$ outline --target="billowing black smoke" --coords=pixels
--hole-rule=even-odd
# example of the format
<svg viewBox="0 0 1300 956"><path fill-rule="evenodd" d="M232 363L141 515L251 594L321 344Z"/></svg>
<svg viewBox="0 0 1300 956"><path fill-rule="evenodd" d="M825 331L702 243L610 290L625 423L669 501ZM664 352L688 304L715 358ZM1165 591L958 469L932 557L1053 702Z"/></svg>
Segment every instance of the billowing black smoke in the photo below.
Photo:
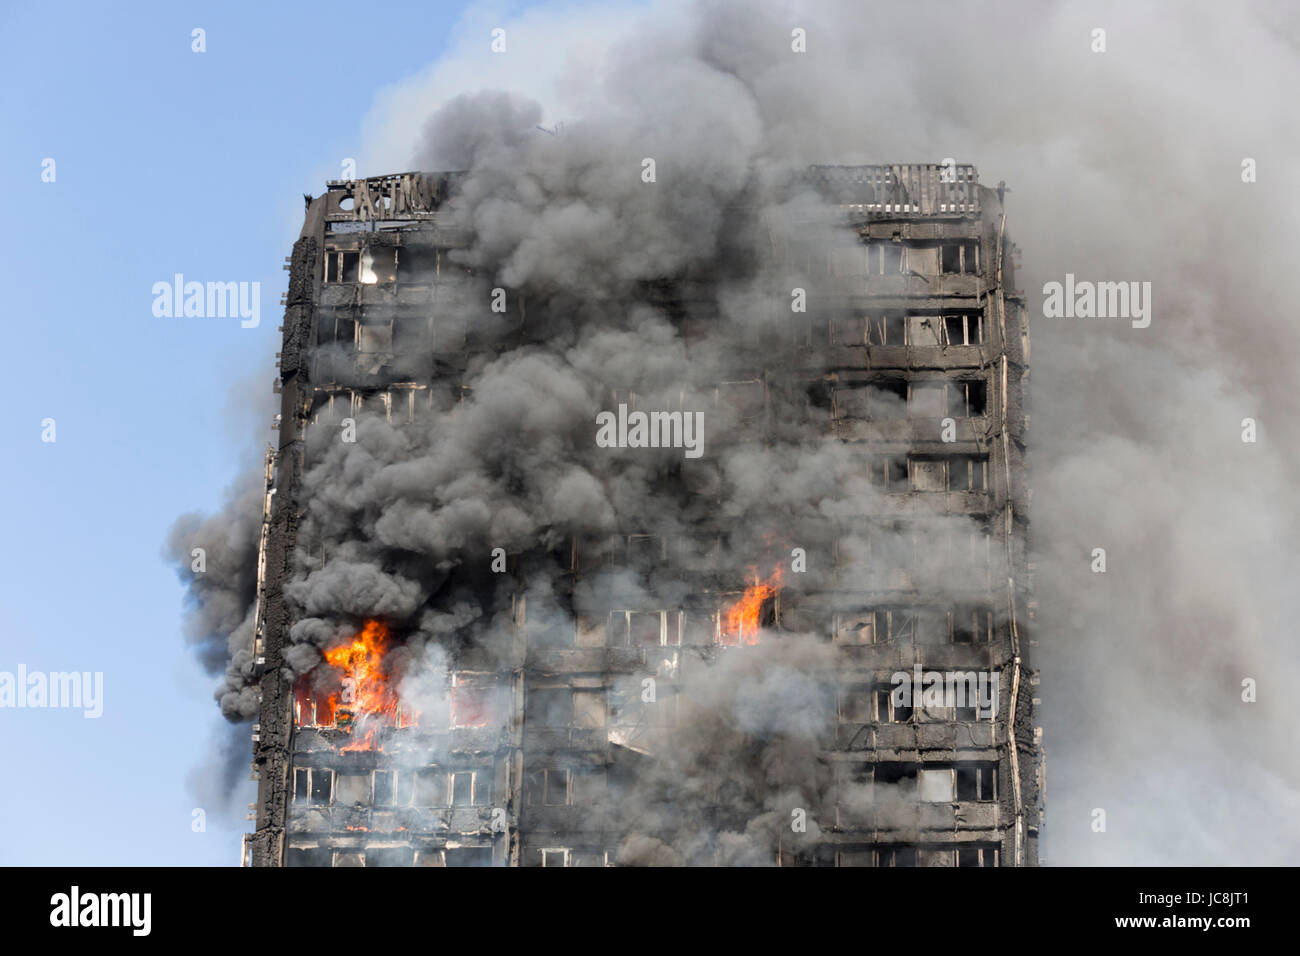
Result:
<svg viewBox="0 0 1300 956"><path fill-rule="evenodd" d="M427 98L442 104L424 128L416 154L386 152L383 168L467 169L454 211L470 239L463 255L467 330L496 353L463 369L459 391L441 396L432 428L403 430L363 415L353 446L322 430L311 434L303 551L290 595L302 608L291 665L308 668L324 646L372 614L397 620L419 649L456 641L507 647L500 596L520 589L563 626L625 594L629 606L675 606L683 596L653 574L611 570L567 592L559 557L481 581L492 547L546 554L569 537L632 530L687 534L712 518L730 528L721 567L763 566L794 545L808 548L814 569L826 521L880 510L872 490L836 443L810 440L820 408L806 396L767 390L774 440L762 448L729 444L738 422L707 418L704 457L595 447L594 418L617 388L653 408L711 407L704 395L749 360L762 372L764 336L788 316L789 289L804 282L775 251L819 228L823 210L788 174L805 163L958 158L1012 184L1010 223L1027 256L1021 279L1035 320L1033 470L1052 807L1047 832L1050 862L1213 863L1286 859L1285 808L1300 786L1283 690L1266 678L1295 670L1294 617L1296 418L1286 412L1299 356L1283 289L1297 205L1281 171L1297 149L1295 125L1279 122L1296 79L1297 23L1279 6L1204 8L1173 23L1113 6L1010 4L991 10L922 4L880 8L670 3L613 35L579 78L572 65L531 82L566 104L563 116L505 92ZM797 715L824 710L815 645L774 639L708 670L686 670L691 722L670 748L646 746L654 764L626 805L651 821L678 820L676 834L630 838L624 854L636 862L698 860L726 845L728 860L768 859L782 820L821 784L805 760L817 733ZM252 713L246 666L255 504L248 495L204 526L222 559L192 585L204 658L229 643L225 713ZM1039 320L1040 289L1069 272L1088 279L1153 281L1157 309L1151 329ZM752 830L714 826L706 812L717 770L742 782L729 804L751 809ZM610 25L590 7L558 16L548 39ZM526 299L527 317L514 325L485 307L492 287ZM864 586L872 583L871 547L843 544ZM511 28L513 56L525 56L534 20ZM1261 420L1261 442L1241 443L1240 420ZM1250 53L1233 60L1205 46L1207 23L1224 49ZM1242 678L1261 682L1257 705L1240 700ZM1241 182L1242 157L1260 161L1259 182ZM1090 571L1093 548L1108 548L1109 573ZM791 28L807 30L808 53L791 53ZM1111 50L1092 53L1090 33L1106 28ZM189 527L175 535L177 558L188 565ZM1108 810L1109 831L1092 831L1093 808ZM559 136L534 129L562 118ZM405 141L385 127L381 144Z"/></svg>

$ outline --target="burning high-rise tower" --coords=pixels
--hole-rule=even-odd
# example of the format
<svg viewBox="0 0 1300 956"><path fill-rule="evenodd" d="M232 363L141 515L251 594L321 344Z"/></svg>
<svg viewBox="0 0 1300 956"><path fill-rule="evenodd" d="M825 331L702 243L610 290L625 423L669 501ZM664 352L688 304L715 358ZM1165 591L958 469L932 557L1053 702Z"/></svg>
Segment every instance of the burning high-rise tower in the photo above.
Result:
<svg viewBox="0 0 1300 956"><path fill-rule="evenodd" d="M592 199L579 161L550 178L489 159L460 174L403 174L335 183L311 201L291 259L281 353L279 447L269 456L252 654L232 668L233 681L261 694L254 759L260 794L247 858L255 865L605 865L610 864L1021 865L1037 863L1042 751L1033 722L1032 626L1023 469L1028 338L999 191L980 186L972 166L942 165L815 167L793 175L663 182L642 176ZM532 157L563 146L539 136Z"/></svg>

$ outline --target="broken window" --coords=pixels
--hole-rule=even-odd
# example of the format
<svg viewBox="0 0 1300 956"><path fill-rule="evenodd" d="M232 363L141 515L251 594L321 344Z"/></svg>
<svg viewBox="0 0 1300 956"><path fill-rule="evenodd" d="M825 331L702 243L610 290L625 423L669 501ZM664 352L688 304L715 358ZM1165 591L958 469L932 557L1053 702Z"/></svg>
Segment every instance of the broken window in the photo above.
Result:
<svg viewBox="0 0 1300 956"><path fill-rule="evenodd" d="M906 321L903 313L888 312L877 315L869 316L867 320L867 340L869 345L888 346L901 346L905 344L905 335Z"/></svg>
<svg viewBox="0 0 1300 956"><path fill-rule="evenodd" d="M868 270L867 261L869 250L860 243L855 241L850 244L832 247L829 251L829 263L831 275L846 277L864 275Z"/></svg>
<svg viewBox="0 0 1300 956"><path fill-rule="evenodd" d="M449 774L449 790L451 798L450 805L455 808L490 805L491 778L490 771L456 771Z"/></svg>
<svg viewBox="0 0 1300 956"><path fill-rule="evenodd" d="M870 417L868 394L871 390L866 383L844 383L833 386L833 416L838 419L857 419L864 420Z"/></svg>
<svg viewBox="0 0 1300 956"><path fill-rule="evenodd" d="M829 383L819 380L808 383L804 386L805 397L808 410L807 414L811 415L811 409L816 409L824 411L833 411L832 389Z"/></svg>
<svg viewBox="0 0 1300 956"><path fill-rule="evenodd" d="M975 345L982 344L984 340L983 331L982 315L978 313L964 313L962 314L951 314L943 316L944 332L944 344L957 346L962 345Z"/></svg>
<svg viewBox="0 0 1300 956"><path fill-rule="evenodd" d="M295 805L323 806L331 804L333 793L333 771L328 769L314 768L295 768L293 801Z"/></svg>
<svg viewBox="0 0 1300 956"><path fill-rule="evenodd" d="M395 771L383 771L375 770L372 775L372 805L378 807L385 807L394 805L395 789Z"/></svg>
<svg viewBox="0 0 1300 956"><path fill-rule="evenodd" d="M403 282L418 282L435 280L438 272L439 254L437 247L403 245L399 250L398 273Z"/></svg>
<svg viewBox="0 0 1300 956"><path fill-rule="evenodd" d="M610 611L607 632L607 646L614 647L628 647L629 621L629 611Z"/></svg>
<svg viewBox="0 0 1300 956"><path fill-rule="evenodd" d="M913 383L910 389L908 412L913 417L940 419L948 414L948 391L946 383Z"/></svg>
<svg viewBox="0 0 1300 956"><path fill-rule="evenodd" d="M930 492L945 491L947 487L947 462L943 459L914 458L909 460L910 472L910 490L920 492Z"/></svg>
<svg viewBox="0 0 1300 956"><path fill-rule="evenodd" d="M325 847L295 848L291 847L287 851L286 865L290 867L331 867L333 863L333 849Z"/></svg>
<svg viewBox="0 0 1300 956"><path fill-rule="evenodd" d="M578 729L584 729L588 730L601 729L605 726L606 716L606 702L604 689L575 691L573 695L573 728Z"/></svg>
<svg viewBox="0 0 1300 956"><path fill-rule="evenodd" d="M297 678L294 690L294 719L297 727L332 727L335 722L334 708L335 700L334 695L320 693L313 687L310 673Z"/></svg>
<svg viewBox="0 0 1300 956"><path fill-rule="evenodd" d="M415 390L405 387L395 387L390 390L390 400L389 419L392 424L405 425L412 423L413 419L412 412L412 401Z"/></svg>
<svg viewBox="0 0 1300 956"><path fill-rule="evenodd" d="M533 688L528 691L525 713L525 723L537 727L557 728L570 726L573 720L574 711L573 702L573 691L568 688Z"/></svg>
<svg viewBox="0 0 1300 956"><path fill-rule="evenodd" d="M391 335L392 350L403 355L413 356L425 352L430 346L432 339L431 319L426 316L403 316L394 317Z"/></svg>
<svg viewBox="0 0 1300 956"><path fill-rule="evenodd" d="M610 612L608 632L608 646L625 647L677 646L681 640L681 611L631 611L617 610Z"/></svg>
<svg viewBox="0 0 1300 956"><path fill-rule="evenodd" d="M332 800L334 774L332 770L316 768L311 771L311 796L310 801L312 805L328 805Z"/></svg>
<svg viewBox="0 0 1300 956"><path fill-rule="evenodd" d="M980 702L980 686L977 675L973 672L968 672L958 679L954 685L954 691L957 696L954 701L951 718L958 721L973 721L981 719Z"/></svg>
<svg viewBox="0 0 1300 956"><path fill-rule="evenodd" d="M989 565L989 535L984 529L974 531L953 531L946 535L946 551L944 555L946 566L952 571L975 576L986 576Z"/></svg>
<svg viewBox="0 0 1300 956"><path fill-rule="evenodd" d="M990 642L992 635L992 612L987 608L962 608L953 612L953 642L957 644L973 644Z"/></svg>
<svg viewBox="0 0 1300 956"><path fill-rule="evenodd" d="M870 685L856 684L840 688L838 695L837 714L840 722L857 723L865 723L874 720L873 705L873 689Z"/></svg>
<svg viewBox="0 0 1300 956"><path fill-rule="evenodd" d="M908 391L908 382L904 379L881 379L872 383L873 417L880 420L903 418L906 414Z"/></svg>
<svg viewBox="0 0 1300 956"><path fill-rule="evenodd" d="M866 270L868 275L876 275L880 274L881 268L881 254L880 250L882 243L878 242L868 242L865 247L866 259Z"/></svg>
<svg viewBox="0 0 1300 956"><path fill-rule="evenodd" d="M444 772L432 769L416 771L413 792L412 804L417 807L430 808L439 808L448 806L446 789L447 783L447 776Z"/></svg>
<svg viewBox="0 0 1300 956"><path fill-rule="evenodd" d="M939 315L910 315L907 319L908 344L912 346L938 346L942 344L943 328Z"/></svg>
<svg viewBox="0 0 1300 956"><path fill-rule="evenodd" d="M835 615L833 621L833 639L836 643L851 644L875 644L876 614L873 610L864 612L840 613Z"/></svg>
<svg viewBox="0 0 1300 956"><path fill-rule="evenodd" d="M987 383L983 380L963 380L950 383L949 390L948 414L957 417L977 417L985 414L987 405Z"/></svg>
<svg viewBox="0 0 1300 956"><path fill-rule="evenodd" d="M719 618L716 612L697 610L685 614L685 621L684 630L686 643L693 646L701 646L715 643L717 639L719 630Z"/></svg>
<svg viewBox="0 0 1300 956"><path fill-rule="evenodd" d="M905 694L903 703L896 702L895 695L895 688L891 685L880 686L875 692L876 718L881 723L898 723L910 721L913 715L910 696Z"/></svg>
<svg viewBox="0 0 1300 956"><path fill-rule="evenodd" d="M365 851L365 867L409 867L413 865L414 852L412 848L408 847L368 847Z"/></svg>
<svg viewBox="0 0 1300 956"><path fill-rule="evenodd" d="M956 782L956 799L963 801L976 801L987 802L996 800L996 764L992 763L955 764L954 771Z"/></svg>
<svg viewBox="0 0 1300 956"><path fill-rule="evenodd" d="M953 772L951 768L923 769L918 771L918 796L921 801L928 802L952 802L954 798L954 783Z"/></svg>
<svg viewBox="0 0 1300 956"><path fill-rule="evenodd" d="M945 243L941 248L942 272L946 274L968 274L972 275L978 273L978 242L972 241Z"/></svg>
<svg viewBox="0 0 1300 956"><path fill-rule="evenodd" d="M529 605L528 626L528 639L531 646L538 647L568 647L573 645L576 634L576 621L553 602L538 600Z"/></svg>
<svg viewBox="0 0 1300 956"><path fill-rule="evenodd" d="M355 346L355 321L349 314L338 314L322 313L317 320L317 346L334 345L345 351L351 351Z"/></svg>
<svg viewBox="0 0 1300 956"><path fill-rule="evenodd" d="M886 275L902 273L903 260L903 247L901 243L890 242L879 244L881 263L881 272Z"/></svg>
<svg viewBox="0 0 1300 956"><path fill-rule="evenodd" d="M313 405L310 424L314 425L319 423L336 424L342 416L336 412L336 403L339 399L338 395L324 389L316 389L313 400ZM299 726L307 725L299 720L299 716L295 712L295 720L299 722ZM338 407L342 406L341 401Z"/></svg>
<svg viewBox="0 0 1300 956"><path fill-rule="evenodd" d="M463 772L453 772L450 776L451 806L456 807L462 807L473 806L473 794L474 774L471 770Z"/></svg>
<svg viewBox="0 0 1300 956"><path fill-rule="evenodd" d="M726 382L719 385L716 392L718 408L727 414L729 420L739 424L750 424L760 421L763 415L765 404L765 384L761 380L738 382Z"/></svg>
<svg viewBox="0 0 1300 956"><path fill-rule="evenodd" d="M357 281L360 261L360 252L341 250L335 247L326 247L325 257L324 282L329 283L353 283Z"/></svg>
<svg viewBox="0 0 1300 956"><path fill-rule="evenodd" d="M572 773L572 800L575 805L584 805L589 806L597 802L605 795L607 785L606 772L601 769L592 771L580 771Z"/></svg>
<svg viewBox="0 0 1300 956"><path fill-rule="evenodd" d="M878 763L874 766L873 775L875 783L893 787L908 788L915 786L918 770L918 765L911 763L892 761Z"/></svg>
<svg viewBox="0 0 1300 956"><path fill-rule="evenodd" d="M873 469L875 480L885 492L904 492L909 490L908 458L901 456L887 456L877 460Z"/></svg>
<svg viewBox="0 0 1300 956"><path fill-rule="evenodd" d="M453 674L451 685L450 725L453 729L474 728L482 728L488 726L491 718L494 693L494 686L485 680L468 679L458 674Z"/></svg>
<svg viewBox="0 0 1300 956"><path fill-rule="evenodd" d="M913 274L926 275L936 275L939 270L939 251L937 247L932 245L917 245L906 247L906 271Z"/></svg>
<svg viewBox="0 0 1300 956"><path fill-rule="evenodd" d="M957 866L962 867L996 867L998 863L998 847L991 845L980 845L968 847L961 847L956 850L957 858Z"/></svg>
<svg viewBox="0 0 1300 956"><path fill-rule="evenodd" d="M663 561L663 541L661 537L656 535L638 534L628 536L627 545L627 561L630 568L640 571L645 571L658 567Z"/></svg>
<svg viewBox="0 0 1300 956"><path fill-rule="evenodd" d="M764 584L758 592L738 592L728 595L719 615L718 644L725 646L752 645L758 643L758 632L763 629L774 627L777 619L777 589Z"/></svg>
<svg viewBox="0 0 1300 956"><path fill-rule="evenodd" d="M949 491L988 491L988 458L984 456L958 456L949 461Z"/></svg>
<svg viewBox="0 0 1300 956"><path fill-rule="evenodd" d="M357 325L357 352L361 354L388 353L392 351L392 345L393 331L391 322L387 321L378 322L370 321L363 321Z"/></svg>
<svg viewBox="0 0 1300 956"><path fill-rule="evenodd" d="M909 846L879 847L875 852L875 866L880 867L916 867L916 849Z"/></svg>
<svg viewBox="0 0 1300 956"><path fill-rule="evenodd" d="M945 244L941 247L942 271L945 274L959 274L961 271L961 248L959 244L953 243Z"/></svg>
<svg viewBox="0 0 1300 956"><path fill-rule="evenodd" d="M867 339L866 330L866 322L862 315L850 315L848 316L837 316L832 322L832 331L833 339L836 344L851 346L858 346L866 344Z"/></svg>
<svg viewBox="0 0 1300 956"><path fill-rule="evenodd" d="M537 806L569 806L569 781L570 773L568 769L546 768L534 771L528 777L526 794L527 804Z"/></svg>
<svg viewBox="0 0 1300 956"><path fill-rule="evenodd" d="M895 608L885 611L888 627L888 639L891 643L902 644L909 644L913 642L916 622L915 614L908 608Z"/></svg>
<svg viewBox="0 0 1300 956"><path fill-rule="evenodd" d="M915 644L932 646L948 643L949 638L948 629L948 612L931 607L920 607L912 610L914 624L913 639Z"/></svg>
<svg viewBox="0 0 1300 956"><path fill-rule="evenodd" d="M371 794L371 782L369 775L361 774L339 773L335 782L334 804L342 806L355 806L368 804Z"/></svg>
<svg viewBox="0 0 1300 956"><path fill-rule="evenodd" d="M873 764L861 760L837 764L835 773L841 786L866 787L871 784L873 777Z"/></svg>
<svg viewBox="0 0 1300 956"><path fill-rule="evenodd" d="M917 848L917 867L955 867L955 852L952 848L944 847Z"/></svg>
<svg viewBox="0 0 1300 956"><path fill-rule="evenodd" d="M445 852L445 867L492 867L492 849L489 845L485 847L469 847L447 848Z"/></svg>
<svg viewBox="0 0 1300 956"><path fill-rule="evenodd" d="M663 646L674 648L681 643L681 611L663 611Z"/></svg>
<svg viewBox="0 0 1300 956"><path fill-rule="evenodd" d="M338 281L345 283L355 283L358 279L360 267L360 251L345 251L340 254L340 269Z"/></svg>
<svg viewBox="0 0 1300 956"><path fill-rule="evenodd" d="M294 775L293 801L294 805L305 805L309 803L310 793L310 769L304 768L295 768Z"/></svg>
<svg viewBox="0 0 1300 956"><path fill-rule="evenodd" d="M542 848L539 852L542 867L569 867L570 852L569 848Z"/></svg>
<svg viewBox="0 0 1300 956"><path fill-rule="evenodd" d="M360 272L359 281L363 284L390 283L396 280L396 248L389 246L377 246L362 250L360 258Z"/></svg>

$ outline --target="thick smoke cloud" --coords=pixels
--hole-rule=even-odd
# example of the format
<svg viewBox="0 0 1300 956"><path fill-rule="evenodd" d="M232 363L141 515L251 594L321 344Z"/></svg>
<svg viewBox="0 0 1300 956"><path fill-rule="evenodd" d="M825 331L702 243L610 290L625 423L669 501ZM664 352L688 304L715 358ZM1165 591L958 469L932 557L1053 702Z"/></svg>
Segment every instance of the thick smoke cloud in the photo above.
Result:
<svg viewBox="0 0 1300 956"><path fill-rule="evenodd" d="M229 490L223 511L213 516L185 515L175 521L164 547L164 556L173 563L188 587L184 633L208 673L225 675L215 694L225 717L234 720L251 719L258 711L258 693L251 684L253 617L256 590L257 554L263 503L263 481L261 471L247 473Z"/></svg>
<svg viewBox="0 0 1300 956"><path fill-rule="evenodd" d="M874 493L837 446L794 437L797 424L819 413L796 396L772 395L769 411L785 439L760 452L726 445L727 424L712 421L703 461L593 448L590 426L611 385L645 396L649 407L702 407L739 341L768 328L773 290L793 286L771 254L797 220L806 232L823 212L787 178L803 164L940 160L950 155L1010 184L1008 229L1024 251L1019 278L1032 318L1032 522L1049 780L1046 863L1294 863L1295 825L1288 821L1300 780L1281 680L1298 664L1294 640L1296 419L1289 412L1299 346L1282 293L1299 199L1283 173L1300 136L1285 120L1300 61L1296 14L1281 5L1142 7L1127 5L861 5L663 4L622 22L592 8L566 8L505 23L512 52L493 58L469 18L464 42L423 78L390 95L372 121L367 173L452 167L470 170L454 212L471 236L463 301L482 303L491 284L527 291L529 315L547 334L519 342L501 321L479 328L500 354L464 372L461 395L438 397L436 435L362 416L355 446L319 429L309 434L308 513L293 598L305 608L290 665L300 669L364 615L401 618L416 656L452 640L506 648L509 626L482 610L498 599L457 576L491 549L555 548L571 533L690 530L708 513L735 521L723 565L759 562L773 536L818 539L819 520L872 511ZM620 850L627 862L695 862L721 847L728 862L769 861L778 830L823 782L805 760L817 732L796 719L819 704L816 654L769 640L690 686L688 736L658 751L626 804L650 820L708 802L715 775L691 769L737 753L724 775L762 784L728 798L753 810L744 832L716 832L686 812L673 839L635 835ZM1155 312L1149 329L1116 320L1042 319L1042 286L1069 273L1088 280L1152 282ZM223 710L242 714L248 583L232 568L195 593L200 646L233 653ZM703 311L718 312L716 335L687 347L673 326L691 303L667 305L646 286L679 274L714 276ZM587 581L572 598L577 615L609 608L609 594L665 608L681 597L666 580L615 572ZM548 606L559 587L558 564L529 567L530 605ZM660 492L662 475L674 468L696 495L670 500ZM848 542L869 585L873 546ZM1241 442L1244 417L1260 421L1260 441ZM1242 158L1258 161L1259 182L1241 182ZM790 52L792 28L807 30L808 52ZM1259 681L1258 703L1241 701L1242 679ZM641 182L643 158L656 159L657 186ZM1107 549L1108 572L1091 572L1096 547ZM1091 52L1093 29L1106 29L1107 52ZM1093 808L1107 811L1107 832L1092 832ZM559 136L535 130L562 120Z"/></svg>

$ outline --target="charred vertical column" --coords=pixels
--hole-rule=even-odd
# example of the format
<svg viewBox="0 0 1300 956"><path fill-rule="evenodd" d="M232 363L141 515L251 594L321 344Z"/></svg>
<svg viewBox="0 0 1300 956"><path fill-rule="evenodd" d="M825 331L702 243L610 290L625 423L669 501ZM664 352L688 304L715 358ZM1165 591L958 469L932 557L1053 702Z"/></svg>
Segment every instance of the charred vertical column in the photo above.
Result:
<svg viewBox="0 0 1300 956"><path fill-rule="evenodd" d="M260 680L260 733L254 747L254 766L258 774L256 829L251 842L253 866L280 866L284 864L284 840L288 800L289 757L293 731L291 686L284 676L283 658L291 617L283 589L290 577L300 515L299 493L304 461L302 438L312 399L308 346L314 322L315 292L320 260L320 241L314 233L321 228L324 198L312 202L306 227L293 248L280 366L281 395L280 438L271 528L267 543L265 590L263 594L264 663Z"/></svg>

